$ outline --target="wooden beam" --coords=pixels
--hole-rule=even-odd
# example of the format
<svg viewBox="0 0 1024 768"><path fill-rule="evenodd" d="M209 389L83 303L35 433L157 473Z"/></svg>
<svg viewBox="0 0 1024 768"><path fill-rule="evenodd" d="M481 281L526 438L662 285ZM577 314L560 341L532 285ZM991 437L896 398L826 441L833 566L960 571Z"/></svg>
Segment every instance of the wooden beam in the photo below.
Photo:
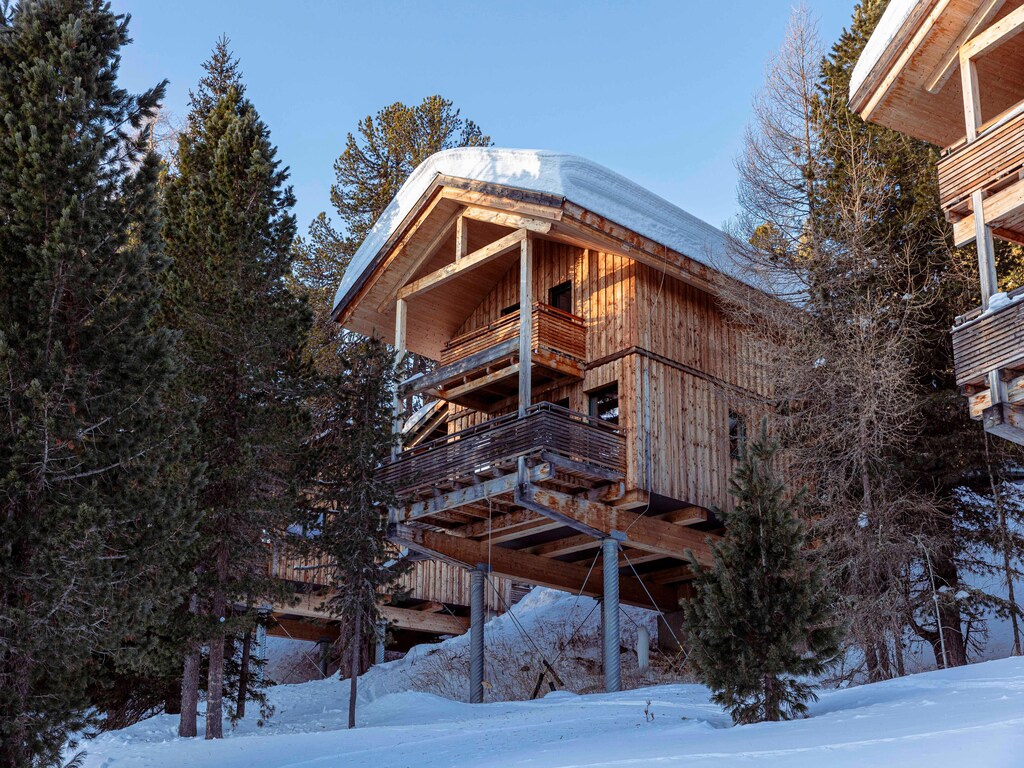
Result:
<svg viewBox="0 0 1024 768"><path fill-rule="evenodd" d="M623 473L618 471L583 462L572 460L551 451L543 451L541 455L542 459L563 470L601 479L611 483L617 483L623 479Z"/></svg>
<svg viewBox="0 0 1024 768"><path fill-rule="evenodd" d="M707 522L710 516L707 510L696 506L689 506L658 516L660 519L673 524L687 526Z"/></svg>
<svg viewBox="0 0 1024 768"><path fill-rule="evenodd" d="M469 628L469 617L459 617L446 612L431 612L391 606L380 606L379 610L382 617L392 626L399 629L437 634L448 634L457 635L464 634Z"/></svg>
<svg viewBox="0 0 1024 768"><path fill-rule="evenodd" d="M400 274L395 284L400 287L410 280L422 266L429 261L450 234L459 215L458 210L448 215L439 231L428 243L416 258L406 265ZM386 297L377 307L378 312L382 314L388 313L396 297L396 292L388 291ZM432 212L434 207L442 198L437 196L425 215L429 216ZM403 239L397 248L404 249L409 242L409 237ZM402 250L394 250L389 261L389 266L396 254ZM426 220L421 218L416 225L418 227Z"/></svg>
<svg viewBox="0 0 1024 768"><path fill-rule="evenodd" d="M992 228L994 233L998 233L998 226L992 227L992 222L998 222L999 219L1024 208L1024 180L1020 180L982 200L984 221ZM955 245L959 247L968 244L976 238L976 213L971 213L953 224Z"/></svg>
<svg viewBox="0 0 1024 768"><path fill-rule="evenodd" d="M399 522L414 520L467 504L482 501L493 496L514 491L517 481L517 473L509 473L465 488L454 490L426 500L394 509L395 520ZM552 478L553 472L550 463L542 463L528 470L532 482L540 482Z"/></svg>
<svg viewBox="0 0 1024 768"><path fill-rule="evenodd" d="M935 68L927 81L926 90L934 95L940 92L959 63L959 47L970 39L995 16L1004 4L1006 0L982 0L981 4L964 29L946 52L939 65Z"/></svg>
<svg viewBox="0 0 1024 768"><path fill-rule="evenodd" d="M507 253L526 240L526 230L518 230L457 260L431 273L400 288L397 294L399 299L409 299L431 289L436 288L458 277L464 273L489 262Z"/></svg>
<svg viewBox="0 0 1024 768"><path fill-rule="evenodd" d="M453 531L455 535L470 538L485 538L492 543L500 543L513 540L522 536L557 529L563 525L530 510L518 509L513 511L494 516L491 520L483 520L467 524Z"/></svg>
<svg viewBox="0 0 1024 768"><path fill-rule="evenodd" d="M519 418L524 418L531 403L532 371L532 354L533 260L532 239L527 236L520 241L520 281L519 298L520 302L519 347L519 363L518 412Z"/></svg>
<svg viewBox="0 0 1024 768"><path fill-rule="evenodd" d="M483 376L469 380L462 384L451 389L443 388L439 390L439 396L446 400L454 400L478 389L489 386L495 383L512 377L518 374L520 367L517 362L510 365L505 365L497 370Z"/></svg>
<svg viewBox="0 0 1024 768"><path fill-rule="evenodd" d="M959 57L960 63L962 92L966 137L968 143L975 141L977 137L978 129L981 123L981 110L979 89L976 65L965 52L965 47L961 47Z"/></svg>
<svg viewBox="0 0 1024 768"><path fill-rule="evenodd" d="M974 210L976 248L980 280L980 289L983 309L987 309L991 297L998 289L998 285L995 265L994 242L992 231L986 222L986 209L984 199L984 193L980 190L975 190L972 194Z"/></svg>
<svg viewBox="0 0 1024 768"><path fill-rule="evenodd" d="M268 625L267 632L268 636L314 642L318 642L325 639L332 641L338 639L340 632L338 622L334 621L322 624L312 620L296 619L274 614L272 622Z"/></svg>
<svg viewBox="0 0 1024 768"><path fill-rule="evenodd" d="M693 552L700 563L711 563L711 550L705 539L707 535L657 519L644 517L626 510L576 498L569 495L527 484L516 489L517 502L548 516L564 521L578 530L601 538L612 536L619 539L626 546L683 560L688 550Z"/></svg>
<svg viewBox="0 0 1024 768"><path fill-rule="evenodd" d="M538 585L571 592L599 598L604 594L600 573L590 573L588 568L497 546L488 547L486 543L448 535L428 530L395 525L389 533L390 538L400 545L469 567L475 567L479 564L489 564L493 574ZM620 598L623 603L651 608L651 601L641 583L630 575L620 577ZM648 584L648 588L658 608L664 611L677 610L679 604L676 590L658 584Z"/></svg>
<svg viewBox="0 0 1024 768"><path fill-rule="evenodd" d="M969 59L975 58L1004 42L1024 29L1024 5L1017 8L998 21L988 27L972 39L961 46L960 51L961 64L965 57Z"/></svg>
<svg viewBox="0 0 1024 768"><path fill-rule="evenodd" d="M461 215L457 219L455 225L456 240L455 255L455 259L459 260L465 257L468 253L468 242L467 219Z"/></svg>
<svg viewBox="0 0 1024 768"><path fill-rule="evenodd" d="M474 206L465 208L462 215L466 218L482 222L490 223L515 229L523 229L540 234L546 234L551 231L552 221L511 213L491 210Z"/></svg>
<svg viewBox="0 0 1024 768"><path fill-rule="evenodd" d="M397 372L406 356L407 304L403 299L398 299L396 303L395 322L395 353L394 366ZM393 459L401 451L401 439L403 430L402 405L401 394L396 386L393 396L393 442L391 454Z"/></svg>

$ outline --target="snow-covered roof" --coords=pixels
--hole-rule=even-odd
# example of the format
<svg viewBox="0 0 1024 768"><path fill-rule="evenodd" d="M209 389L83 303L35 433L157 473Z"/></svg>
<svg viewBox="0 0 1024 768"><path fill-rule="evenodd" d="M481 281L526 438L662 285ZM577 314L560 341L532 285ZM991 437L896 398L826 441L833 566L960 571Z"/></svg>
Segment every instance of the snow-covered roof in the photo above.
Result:
<svg viewBox="0 0 1024 768"><path fill-rule="evenodd" d="M646 189L601 165L575 155L550 151L480 147L443 150L424 161L410 176L375 224L353 257L336 294L334 308L350 300L350 293L364 275L371 271L383 247L439 175L497 184L562 197L588 210L716 270L757 286L731 256L726 235L715 227L697 218Z"/></svg>
<svg viewBox="0 0 1024 768"><path fill-rule="evenodd" d="M856 64L851 75L850 88L851 99L864 83L871 72L880 61L893 41L919 4L926 4L929 0L890 0Z"/></svg>

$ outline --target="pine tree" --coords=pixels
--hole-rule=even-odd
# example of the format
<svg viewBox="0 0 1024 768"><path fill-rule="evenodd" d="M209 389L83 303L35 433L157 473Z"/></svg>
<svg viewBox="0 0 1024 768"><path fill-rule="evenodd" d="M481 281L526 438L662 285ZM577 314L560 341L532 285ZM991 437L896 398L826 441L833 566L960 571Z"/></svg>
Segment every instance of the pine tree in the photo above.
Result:
<svg viewBox="0 0 1024 768"><path fill-rule="evenodd" d="M174 260L167 283L167 321L180 330L187 359L187 390L201 401L196 455L205 463L205 484L198 502L205 515L201 554L195 566L199 586L190 601L194 638L185 660L180 733L194 736L200 662L198 637L205 639L208 650L206 737L220 738L222 726L226 638L251 631L256 619L254 604L284 597L284 586L267 575L265 532L285 528L295 515L296 486L302 459L301 441L308 429L301 405L305 396L302 349L309 318L304 303L288 289L296 222L288 211L295 201L265 125L241 91L237 66L222 38L206 68L207 74L193 98L188 130L179 137L177 163L164 188L165 248Z"/></svg>
<svg viewBox="0 0 1024 768"><path fill-rule="evenodd" d="M712 567L703 570L694 559L696 597L687 604L687 621L693 641L692 659L703 681L714 691L713 700L726 708L738 724L789 719L805 714L807 700L816 700L813 683L805 679L823 674L838 655L841 630L834 619L832 598L823 585L820 569L812 563L806 550L805 531L799 516L803 494L790 498L773 465L778 461L778 443L769 436L766 419L757 437L748 443L729 486L736 503L732 512L715 511L725 522L726 536L714 546Z"/></svg>
<svg viewBox="0 0 1024 768"><path fill-rule="evenodd" d="M129 42L127 20L98 0L22 0L8 16L0 12L0 380L0 499L0 765L21 767L57 764L64 741L87 721L88 685L103 659L141 667L154 646L145 639L180 600L188 582L179 554L195 536L191 473L183 458L189 447L188 407L179 408L174 382L178 362L172 334L158 325L159 281L166 264L161 248L157 202L158 159L147 151L149 128L164 92L163 84L136 96L117 87L120 50Z"/></svg>
<svg viewBox="0 0 1024 768"><path fill-rule="evenodd" d="M375 116L367 116L358 123L356 135L348 134L344 151L335 163L336 182L331 189L331 200L341 219L349 244L350 252L354 252L376 220L397 193L401 186L416 167L434 153L455 147L488 146L492 141L473 121L462 118L452 101L437 95L426 97L417 107L396 102L379 111Z"/></svg>

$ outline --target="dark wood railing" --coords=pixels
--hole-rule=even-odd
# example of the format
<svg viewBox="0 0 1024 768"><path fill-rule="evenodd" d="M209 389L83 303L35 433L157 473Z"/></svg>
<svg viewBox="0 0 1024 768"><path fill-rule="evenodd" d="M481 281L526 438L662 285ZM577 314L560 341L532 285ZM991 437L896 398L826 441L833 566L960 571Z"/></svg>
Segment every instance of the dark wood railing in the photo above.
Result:
<svg viewBox="0 0 1024 768"><path fill-rule="evenodd" d="M545 348L582 361L585 356L585 325L582 318L542 303L535 303L532 309L532 340L534 349ZM506 340L518 338L519 330L520 311L516 310L486 325L451 339L442 350L441 361L442 366L454 364L474 354L498 345Z"/></svg>
<svg viewBox="0 0 1024 768"><path fill-rule="evenodd" d="M491 468L512 467L520 456L535 456L546 450L572 460L623 473L625 469L625 448L623 435L616 426L550 403L539 403L530 407L523 418L514 413L493 419L403 452L380 470L384 479L392 484L400 497L421 488L473 475Z"/></svg>
<svg viewBox="0 0 1024 768"><path fill-rule="evenodd" d="M964 208L970 195L976 190L988 188L1024 168L1024 112L1019 104L1005 119L995 121L991 127L984 127L976 140L953 147L938 163L938 177L940 204L945 211Z"/></svg>

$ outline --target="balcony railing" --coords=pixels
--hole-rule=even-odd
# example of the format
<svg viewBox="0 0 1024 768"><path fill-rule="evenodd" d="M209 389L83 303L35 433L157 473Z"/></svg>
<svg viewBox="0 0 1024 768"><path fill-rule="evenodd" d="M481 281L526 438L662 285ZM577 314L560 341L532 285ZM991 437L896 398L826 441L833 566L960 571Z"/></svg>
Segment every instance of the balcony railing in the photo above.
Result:
<svg viewBox="0 0 1024 768"><path fill-rule="evenodd" d="M405 387L405 392L426 392L446 400L488 412L497 404L516 393L518 371L520 314L518 310L486 325L451 339L443 348L439 367L428 374L409 381ZM539 383L582 378L586 348L585 324L582 318L538 302L532 308L532 378Z"/></svg>
<svg viewBox="0 0 1024 768"><path fill-rule="evenodd" d="M381 469L382 477L392 484L400 497L407 497L417 491L462 481L471 481L486 471L512 470L520 456L538 456L543 452L550 452L575 462L625 474L625 446L623 436L616 426L550 403L539 403L530 407L523 418L514 413L499 417L403 452Z"/></svg>
<svg viewBox="0 0 1024 768"><path fill-rule="evenodd" d="M938 177L940 204L944 211L962 215L969 213L968 205L971 194L977 190L990 190L1017 179L1019 171L1024 167L1024 102L985 126L974 141L955 146L938 162Z"/></svg>
<svg viewBox="0 0 1024 768"><path fill-rule="evenodd" d="M1010 294L1011 304L984 313L973 312L963 317L961 323L954 328L952 334L956 380L958 386L987 386L986 378L988 373L995 370L1024 372L1024 295L1024 290L1019 289Z"/></svg>

